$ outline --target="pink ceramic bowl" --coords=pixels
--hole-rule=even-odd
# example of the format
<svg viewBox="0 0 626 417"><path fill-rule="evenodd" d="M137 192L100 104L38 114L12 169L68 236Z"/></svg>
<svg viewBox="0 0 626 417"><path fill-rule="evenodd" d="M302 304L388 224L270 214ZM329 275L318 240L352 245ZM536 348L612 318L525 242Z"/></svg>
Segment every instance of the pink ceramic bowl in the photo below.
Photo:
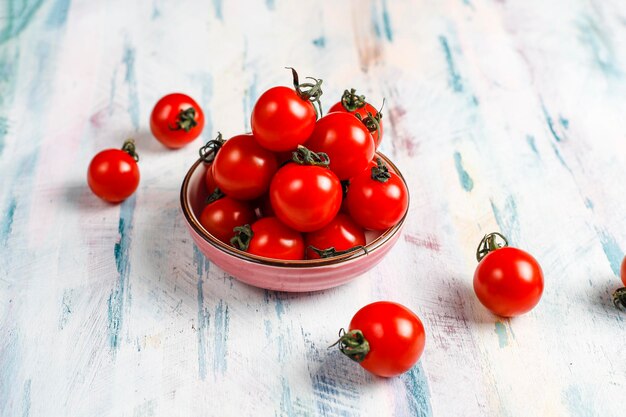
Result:
<svg viewBox="0 0 626 417"><path fill-rule="evenodd" d="M226 272L241 281L253 286L274 290L296 292L317 291L341 285L366 272L379 263L399 238L406 216L395 226L382 233L367 232L367 252L357 251L331 258L297 261L272 259L249 254L223 243L206 231L198 220L207 199L207 192L204 181L207 166L199 158L189 170L183 181L180 195L182 210L190 233L197 246L206 257ZM397 168L387 157L379 153L377 154L405 181Z"/></svg>

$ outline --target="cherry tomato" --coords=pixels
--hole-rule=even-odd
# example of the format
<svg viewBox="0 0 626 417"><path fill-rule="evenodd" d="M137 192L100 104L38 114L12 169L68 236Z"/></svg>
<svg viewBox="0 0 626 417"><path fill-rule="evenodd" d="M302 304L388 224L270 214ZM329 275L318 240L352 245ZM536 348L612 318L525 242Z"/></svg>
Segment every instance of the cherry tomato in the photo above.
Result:
<svg viewBox="0 0 626 417"><path fill-rule="evenodd" d="M308 232L320 229L330 223L340 209L342 194L341 183L334 173L323 166L303 165L295 163L289 163L278 170L271 183L269 192L271 205L277 217L289 227L302 232Z"/></svg>
<svg viewBox="0 0 626 417"><path fill-rule="evenodd" d="M215 180L220 190L232 198L244 200L250 200L261 196L268 190L271 180L278 167L275 155L266 149L261 147L254 139L251 134L235 136L224 143L213 160Z"/></svg>
<svg viewBox="0 0 626 417"><path fill-rule="evenodd" d="M133 140L129 140L124 143L122 150L118 149L108 149L100 152L94 156L89 165L87 177L88 184L93 193L104 200L113 203L117 203L124 200L134 193L138 186L140 179L140 173L137 163L138 157L135 151L135 146Z"/></svg>
<svg viewBox="0 0 626 417"><path fill-rule="evenodd" d="M347 251L357 246L365 246L366 242L364 230L345 214L338 213L334 219L327 225L321 229L306 234L305 238L307 259L317 259L321 257L329 257L335 255L339 252ZM320 250L322 254L317 251Z"/></svg>
<svg viewBox="0 0 626 417"><path fill-rule="evenodd" d="M162 97L156 104L152 112L150 120L150 127L155 138L168 147L174 149L179 148L196 139L202 132L204 125L204 115L199 105L190 97L184 94L178 93L174 93Z"/></svg>
<svg viewBox="0 0 626 417"><path fill-rule="evenodd" d="M315 84L298 84L297 72L293 71L295 90L281 86L271 88L261 95L254 106L251 117L251 125L254 136L258 143L265 148L274 151L286 151L295 149L297 146L305 143L314 129L317 116L313 102L318 102L321 91L321 80L315 80ZM311 87L304 91L303 87Z"/></svg>
<svg viewBox="0 0 626 417"><path fill-rule="evenodd" d="M350 358L360 363L363 368L376 375L384 377L392 377L408 371L419 359L425 347L425 332L422 322L411 310L397 303L386 301L380 301L365 306L358 311L351 320L348 333L342 334L338 342L340 350Z"/></svg>
<svg viewBox="0 0 626 417"><path fill-rule="evenodd" d="M348 179L365 170L374 156L375 148L372 136L364 125L352 115L344 112L328 113L318 121L312 134L307 143L307 147L314 152L324 152L330 157L330 169L342 180Z"/></svg>
<svg viewBox="0 0 626 417"><path fill-rule="evenodd" d="M377 166L366 170L351 179L346 198L346 205L349 213L356 223L369 230L385 230L397 224L403 217L407 211L409 198L408 191L404 182L395 172L389 170L382 160L378 157Z"/></svg>
<svg viewBox="0 0 626 417"><path fill-rule="evenodd" d="M621 279L624 285L626 286L626 258L625 256L621 265Z"/></svg>
<svg viewBox="0 0 626 417"><path fill-rule="evenodd" d="M543 274L539 264L530 254L522 250L508 246L506 239L500 233L491 233L483 238L477 251L477 258L479 262L474 275L474 290L481 303L494 314L506 317L513 317L526 313L536 306L540 299L544 288ZM501 245L496 242L497 236L505 242Z"/></svg>
<svg viewBox="0 0 626 417"><path fill-rule="evenodd" d="M199 220L202 226L212 235L221 241L228 244L235 234L233 230L236 227L251 223L257 219L253 208L246 202L239 201L226 196L209 203L204 209L201 214Z"/></svg>
<svg viewBox="0 0 626 417"><path fill-rule="evenodd" d="M370 104L366 102L364 96L357 96L354 88L349 91L345 90L341 101L336 103L329 109L329 113L336 112L347 112L352 114L359 118L366 126L370 132L375 143L376 149L380 145L383 135L383 131L382 114L374 107Z"/></svg>
<svg viewBox="0 0 626 417"><path fill-rule="evenodd" d="M214 177L214 165L211 163L207 168L205 176L205 182L207 189L208 192L211 193L217 188L217 184Z"/></svg>
<svg viewBox="0 0 626 417"><path fill-rule="evenodd" d="M233 246L252 254L269 258L288 260L302 260L304 257L304 243L302 235L298 232L288 227L282 223L275 217L266 217L256 221L251 225L246 225L236 228L237 235L231 241Z"/></svg>

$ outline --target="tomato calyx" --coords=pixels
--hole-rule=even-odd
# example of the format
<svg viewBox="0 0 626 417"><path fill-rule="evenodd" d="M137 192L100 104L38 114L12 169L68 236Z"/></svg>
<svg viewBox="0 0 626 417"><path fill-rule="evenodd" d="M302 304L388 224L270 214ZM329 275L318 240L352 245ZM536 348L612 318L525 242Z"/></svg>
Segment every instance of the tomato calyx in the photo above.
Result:
<svg viewBox="0 0 626 417"><path fill-rule="evenodd" d="M389 171L387 166L381 158L377 156L376 163L377 161L377 166L371 168L371 178L376 181L383 183L387 182L391 178L391 174Z"/></svg>
<svg viewBox="0 0 626 417"><path fill-rule="evenodd" d="M310 77L305 78L315 81L312 83L307 82L303 83L299 83L299 77L295 69L291 67L285 67L286 69L290 69L292 72L294 89L299 97L304 100L313 103L318 118L323 115L320 98L323 93L321 87L323 80Z"/></svg>
<svg viewBox="0 0 626 417"><path fill-rule="evenodd" d="M139 156L136 151L136 148L135 143L133 139L127 139L123 144L121 150L125 152L129 155L137 162L139 161Z"/></svg>
<svg viewBox="0 0 626 417"><path fill-rule="evenodd" d="M341 102L344 108L349 112L353 112L365 106L366 103L364 95L356 95L356 89L353 88L349 90L345 90L341 98Z"/></svg>
<svg viewBox="0 0 626 417"><path fill-rule="evenodd" d="M613 302L616 308L626 311L626 287L622 288L620 288L616 290L613 294Z"/></svg>
<svg viewBox="0 0 626 417"><path fill-rule="evenodd" d="M370 347L369 343L361 331L357 329L347 332L342 328L339 332L339 339L332 345L328 348L338 345L338 347L341 352L352 360L358 363L362 362L370 351Z"/></svg>
<svg viewBox="0 0 626 417"><path fill-rule="evenodd" d="M354 252L359 250L363 250L367 255L368 252L365 246L359 245L353 247L346 250L341 251L337 251L334 247L330 247L325 249L320 249L310 244L307 248L313 251L318 254L322 258L329 258L346 254Z"/></svg>
<svg viewBox="0 0 626 417"><path fill-rule="evenodd" d="M243 251L247 251L249 247L252 238L254 234L249 223L244 225L233 228L235 235L234 237L230 239L230 242L234 247Z"/></svg>
<svg viewBox="0 0 626 417"><path fill-rule="evenodd" d="M508 242L506 238L501 234L497 232L493 232L484 236L480 242L477 249L476 254L476 258L478 262L479 262L489 253L504 247L508 247ZM497 238L501 238L502 243L497 242Z"/></svg>
<svg viewBox="0 0 626 417"><path fill-rule="evenodd" d="M380 109L373 115L369 110L364 118L360 113L353 114L363 123L370 133L378 132L376 133L380 135L380 125L382 117L382 110L386 101L383 98L383 102Z"/></svg>
<svg viewBox="0 0 626 417"><path fill-rule="evenodd" d="M326 168L330 165L330 159L326 153L322 152L316 153L301 145L299 145L297 149L292 154L292 161L300 165L320 166Z"/></svg>
<svg viewBox="0 0 626 417"><path fill-rule="evenodd" d="M181 130L185 130L185 132L189 132L193 128L198 125L196 118L196 110L192 106L188 108L180 111L177 117L176 126L168 125L169 129L173 131Z"/></svg>
<svg viewBox="0 0 626 417"><path fill-rule="evenodd" d="M225 195L220 189L221 188L216 187L212 193L208 196L206 200L206 204L209 204L218 200L226 196Z"/></svg>
<svg viewBox="0 0 626 417"><path fill-rule="evenodd" d="M199 155L203 162L208 163L212 163L215 157L222 146L226 141L222 137L221 131L218 134L216 138L209 141L199 149Z"/></svg>

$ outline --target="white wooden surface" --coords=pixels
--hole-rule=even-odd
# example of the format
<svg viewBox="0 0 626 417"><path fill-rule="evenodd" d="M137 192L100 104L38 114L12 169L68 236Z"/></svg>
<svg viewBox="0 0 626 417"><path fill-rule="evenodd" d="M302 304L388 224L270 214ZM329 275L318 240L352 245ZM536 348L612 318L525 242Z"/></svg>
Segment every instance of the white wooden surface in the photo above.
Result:
<svg viewBox="0 0 626 417"><path fill-rule="evenodd" d="M610 294L619 284L616 274L626 242L626 144L626 3L618 0L498 1L492 0L254 1L173 1L1 0L0 5L0 416L432 416L615 416L622 413L626 384L625 315L612 308ZM183 91L199 100L208 119L202 141L214 136L219 128L227 137L247 130L253 101L270 85L290 85L287 65L324 79L326 109L346 87L356 87L377 103L386 98L384 151L398 163L410 183L412 203L404 238L380 266L346 286L314 294L280 294L244 286L209 263L195 248L184 227L178 204L179 185L202 140L177 152L164 149L149 135L148 116L155 101L166 92ZM379 299L397 300L417 312L427 328L427 347L419 365L402 377L386 380L373 377L328 347L359 307ZM507 234L514 245L531 251L543 266L547 284L541 304L527 315L510 321L493 317L477 301L471 288L475 246L482 235L495 229ZM119 146L130 135L138 141L142 182L136 195L118 207L101 203L87 190L85 176L89 159L100 149Z"/></svg>

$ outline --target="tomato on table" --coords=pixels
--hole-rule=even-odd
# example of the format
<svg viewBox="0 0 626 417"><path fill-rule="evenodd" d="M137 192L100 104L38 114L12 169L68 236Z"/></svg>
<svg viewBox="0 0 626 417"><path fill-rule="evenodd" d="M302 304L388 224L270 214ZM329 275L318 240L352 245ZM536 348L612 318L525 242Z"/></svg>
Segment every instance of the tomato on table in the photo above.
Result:
<svg viewBox="0 0 626 417"><path fill-rule="evenodd" d="M365 101L365 96L361 95L357 95L355 89L345 90L341 100L335 104L329 109L329 113L334 112L347 112L354 115L367 127L371 134L377 149L382 141L383 133L382 113L369 103Z"/></svg>
<svg viewBox="0 0 626 417"><path fill-rule="evenodd" d="M351 179L346 197L346 206L349 213L356 223L369 230L385 230L396 225L404 216L408 208L409 196L405 183L399 175L389 169L382 159L378 157L376 165L362 172Z"/></svg>
<svg viewBox="0 0 626 417"><path fill-rule="evenodd" d="M213 175L218 187L227 195L235 199L248 200L257 198L267 192L271 181L278 167L275 155L270 151L260 146L250 134L234 136L225 142L218 151L213 161Z"/></svg>
<svg viewBox="0 0 626 417"><path fill-rule="evenodd" d="M340 209L342 197L342 189L340 181L334 173L327 168L328 160L326 155L320 156L303 147L299 147L298 151L294 157L294 161L280 168L272 180L269 193L271 205L277 217L288 226L300 232L309 232L320 229L330 223Z"/></svg>
<svg viewBox="0 0 626 417"><path fill-rule="evenodd" d="M235 228L236 235L231 240L231 244L235 247L248 253L269 258L287 260L302 260L304 257L304 242L302 234L286 226L275 217L265 217L251 224L247 224L243 226Z"/></svg>
<svg viewBox="0 0 626 417"><path fill-rule="evenodd" d="M307 143L307 148L313 151L326 153L330 159L330 169L342 180L349 179L365 170L374 156L375 146L371 135L366 127L359 120L349 113L342 112L328 113L316 123L315 128Z"/></svg>
<svg viewBox="0 0 626 417"><path fill-rule="evenodd" d="M240 226L254 222L256 219L254 208L247 202L236 200L224 195L217 189L209 198L209 202L202 212L199 218L200 224L213 236L224 243L229 244L231 238L235 236L234 228Z"/></svg>
<svg viewBox="0 0 626 417"><path fill-rule="evenodd" d="M315 83L299 83L298 74L291 67L293 78L294 89L282 86L273 87L262 94L256 102L251 115L251 127L255 138L260 145L267 149L274 151L286 151L295 149L299 145L304 144L314 129L317 115L314 103L319 104L319 99L322 93L321 86L322 80L313 79Z"/></svg>
<svg viewBox="0 0 626 417"><path fill-rule="evenodd" d="M321 257L329 257L337 255L358 247L364 247L366 242L364 230L359 226L348 216L342 213L338 213L334 219L327 225L321 229L305 234L306 254L307 259L318 259Z"/></svg>
<svg viewBox="0 0 626 417"><path fill-rule="evenodd" d="M544 289L544 279L540 265L530 254L520 249L508 246L506 238L499 233L490 233L482 239L477 250L477 259L479 263L475 271L473 284L475 292L480 302L494 314L505 317L514 317L528 312L538 304ZM499 237L503 243L496 242Z"/></svg>
<svg viewBox="0 0 626 417"><path fill-rule="evenodd" d="M204 125L204 115L202 110L198 104L190 97L184 94L178 93L172 93L161 98L156 104L151 114L150 123L151 130L156 139L166 146L173 149L180 148L197 138L202 132Z"/></svg>
<svg viewBox="0 0 626 417"><path fill-rule="evenodd" d="M384 377L392 377L406 372L418 361L422 354L425 346L425 331L422 322L411 310L400 304L387 301L380 301L367 305L362 308L353 316L347 333L340 333L340 338L337 343L341 351L351 359L359 363L363 368L376 375Z"/></svg>
<svg viewBox="0 0 626 417"><path fill-rule="evenodd" d="M121 149L108 149L100 152L93 157L88 168L87 181L90 188L95 195L106 201L113 203L117 203L124 200L134 193L139 184L140 178L140 174L137 162L139 158L135 150L134 140L127 140Z"/></svg>

